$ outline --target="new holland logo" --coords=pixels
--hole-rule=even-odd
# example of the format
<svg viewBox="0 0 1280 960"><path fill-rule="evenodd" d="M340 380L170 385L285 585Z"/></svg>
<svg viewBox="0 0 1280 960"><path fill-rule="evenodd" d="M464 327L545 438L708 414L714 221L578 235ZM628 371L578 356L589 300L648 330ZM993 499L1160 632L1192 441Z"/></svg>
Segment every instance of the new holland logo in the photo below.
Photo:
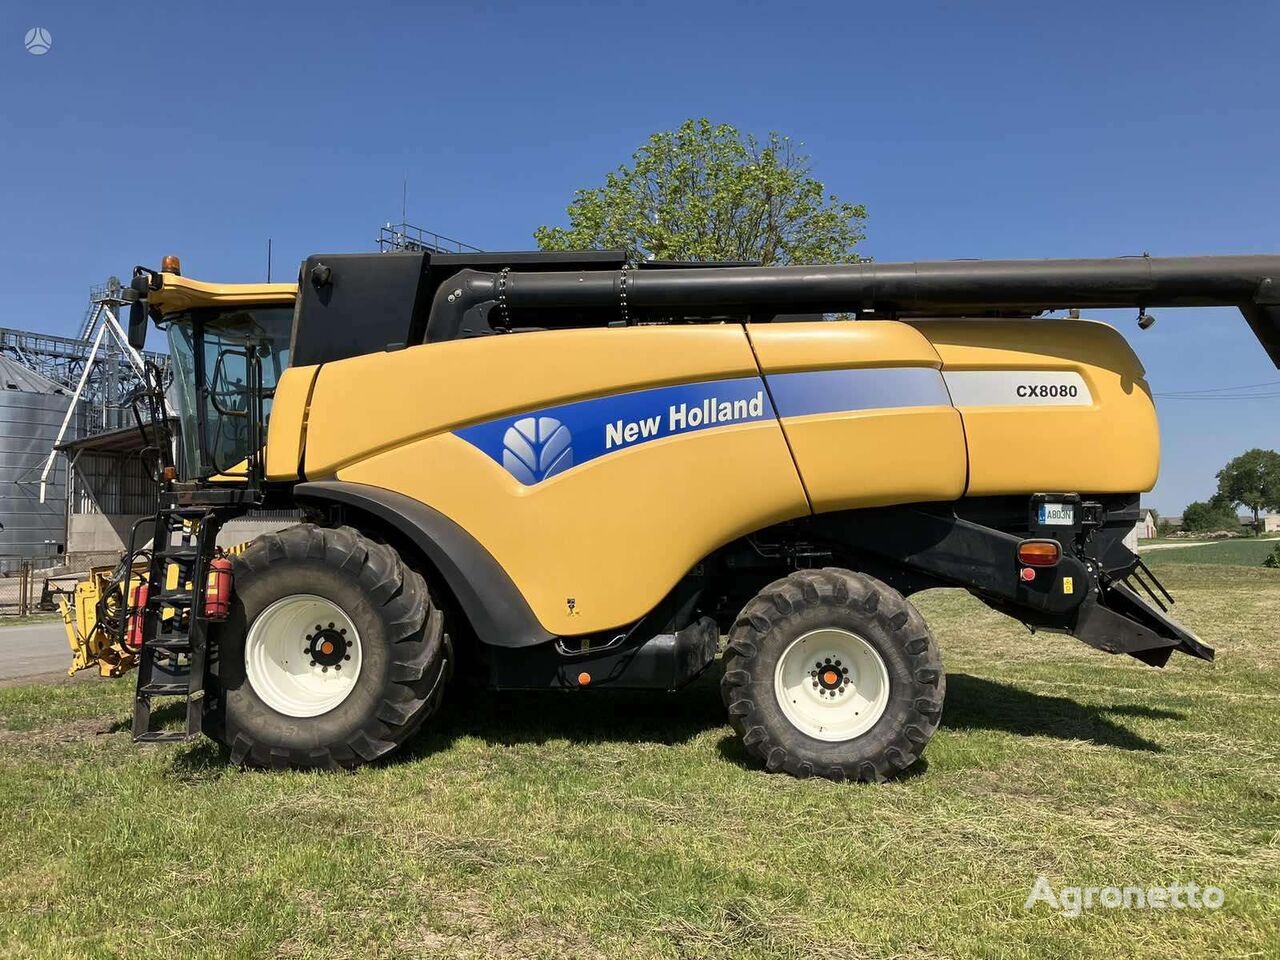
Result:
<svg viewBox="0 0 1280 960"><path fill-rule="evenodd" d="M549 417L530 417L517 420L506 431L503 437L502 464L515 478L529 486L573 467L572 433L559 420Z"/></svg>
<svg viewBox="0 0 1280 960"><path fill-rule="evenodd" d="M609 456L654 443L688 437L705 430L730 429L783 417L796 417L833 412L917 406L951 406L940 372L930 367L911 368L864 368L793 372L770 376L768 386L757 376L685 383L599 396L467 425L455 430L454 434L496 463L527 488Z"/></svg>

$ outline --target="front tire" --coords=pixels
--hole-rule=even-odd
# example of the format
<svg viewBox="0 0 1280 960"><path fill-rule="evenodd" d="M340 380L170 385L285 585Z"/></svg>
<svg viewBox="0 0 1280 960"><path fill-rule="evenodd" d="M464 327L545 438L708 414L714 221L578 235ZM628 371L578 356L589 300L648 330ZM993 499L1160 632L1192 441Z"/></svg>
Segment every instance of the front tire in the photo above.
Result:
<svg viewBox="0 0 1280 960"><path fill-rule="evenodd" d="M408 739L440 705L448 670L448 644L441 612L433 603L422 576L407 567L391 547L371 541L350 527L328 528L305 523L258 539L234 561L234 593L230 617L210 632L215 656L213 687L215 702L206 723L209 734L230 748L232 761L249 767L350 769L389 754Z"/></svg>
<svg viewBox="0 0 1280 960"><path fill-rule="evenodd" d="M803 777L816 775L835 780L883 781L912 766L939 725L946 681L936 643L918 611L898 592L872 577L836 568L798 571L765 587L741 612L730 633L721 690L732 724L748 753L763 762L767 769Z"/></svg>

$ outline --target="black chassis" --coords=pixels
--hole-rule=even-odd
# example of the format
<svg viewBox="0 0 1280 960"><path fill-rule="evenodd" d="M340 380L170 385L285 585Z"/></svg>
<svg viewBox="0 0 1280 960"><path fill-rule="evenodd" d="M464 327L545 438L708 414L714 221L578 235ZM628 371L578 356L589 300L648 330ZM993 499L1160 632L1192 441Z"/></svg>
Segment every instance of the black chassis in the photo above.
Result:
<svg viewBox="0 0 1280 960"><path fill-rule="evenodd" d="M542 627L499 563L463 530L427 506L397 494L359 484L325 481L299 484L291 491L309 519L322 523L349 523L390 543L449 594L448 601L479 642L472 644L491 687L535 689L607 686L676 689L693 679L714 660L718 639L753 595L768 583L797 569L833 566L869 573L906 595L933 587L959 587L1034 630L1065 633L1108 653L1126 653L1150 665L1163 666L1174 650L1209 661L1214 652L1167 615L1172 598L1122 541L1139 516L1138 495L1089 497L1071 493L1019 497L967 498L960 501L835 512L782 523L729 543L697 564L651 612L633 624L586 636L556 637ZM1017 546L1026 539L1056 539L1063 553L1057 566L1037 568L1034 579L1024 581ZM1036 505L1043 499L1073 503L1076 522L1068 527L1041 527L1036 524Z"/></svg>
<svg viewBox="0 0 1280 960"><path fill-rule="evenodd" d="M1126 653L1150 665L1163 666L1174 650L1211 661L1214 652L1167 614L1174 600L1123 540L1139 519L1138 495L1081 496L1070 492L1021 497L968 498L953 502L846 511L820 515L777 526L731 545L718 555L719 575L713 579L723 596L718 618L726 625L757 589L763 575L783 575L793 569L832 565L874 575L905 595L936 587L963 587L991 607L1037 630L1069 634L1107 653ZM1063 556L1056 566L1035 568L1034 580L1023 580L1017 545L1027 539L1052 539L1059 542ZM1036 506L1045 501L1073 503L1076 521L1070 526L1040 526Z"/></svg>

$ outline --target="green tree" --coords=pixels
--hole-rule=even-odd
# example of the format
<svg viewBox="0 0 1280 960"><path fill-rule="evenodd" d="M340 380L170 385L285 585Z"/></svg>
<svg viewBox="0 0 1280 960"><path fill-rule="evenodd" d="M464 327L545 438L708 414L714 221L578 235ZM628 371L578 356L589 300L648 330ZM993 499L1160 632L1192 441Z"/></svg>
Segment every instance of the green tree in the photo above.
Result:
<svg viewBox="0 0 1280 960"><path fill-rule="evenodd" d="M1252 511L1254 519L1254 533L1260 532L1259 516L1262 509L1280 510L1280 452L1255 448L1235 457L1217 474L1219 498L1234 505L1238 504Z"/></svg>
<svg viewBox="0 0 1280 960"><path fill-rule="evenodd" d="M810 160L785 137L773 131L762 141L731 126L703 118L686 120L677 130L655 133L633 155L632 162L607 175L603 186L578 190L568 207L569 227L541 226L534 235L541 249L624 248L633 259L750 260L766 264L852 262L859 259L855 246L864 238L865 206L840 200L811 175Z"/></svg>
<svg viewBox="0 0 1280 960"><path fill-rule="evenodd" d="M1211 502L1193 502L1187 505L1183 513L1183 530L1189 532L1207 532L1223 530L1233 531L1239 529L1239 520L1231 506L1222 502L1209 501Z"/></svg>

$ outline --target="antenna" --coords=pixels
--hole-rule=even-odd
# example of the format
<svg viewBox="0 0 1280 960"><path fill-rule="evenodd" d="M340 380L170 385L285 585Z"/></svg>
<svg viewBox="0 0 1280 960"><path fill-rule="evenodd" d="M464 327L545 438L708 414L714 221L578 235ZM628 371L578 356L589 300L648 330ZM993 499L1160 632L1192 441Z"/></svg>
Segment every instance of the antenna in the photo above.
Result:
<svg viewBox="0 0 1280 960"><path fill-rule="evenodd" d="M405 176L402 183L402 223L407 222L407 176Z"/></svg>
<svg viewBox="0 0 1280 960"><path fill-rule="evenodd" d="M267 274L266 279L269 284L272 278L272 240L269 236L268 240L267 251Z"/></svg>

